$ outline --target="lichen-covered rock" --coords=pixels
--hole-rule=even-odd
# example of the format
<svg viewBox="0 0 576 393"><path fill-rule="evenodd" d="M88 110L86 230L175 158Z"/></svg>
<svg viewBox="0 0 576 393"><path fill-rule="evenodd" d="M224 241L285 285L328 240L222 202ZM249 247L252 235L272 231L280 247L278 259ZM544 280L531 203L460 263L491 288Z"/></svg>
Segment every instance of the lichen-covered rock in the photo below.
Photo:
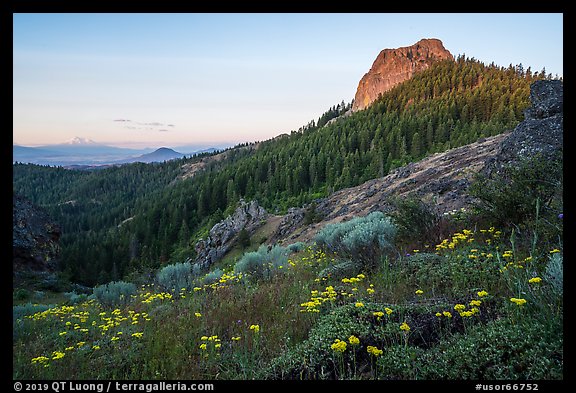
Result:
<svg viewBox="0 0 576 393"><path fill-rule="evenodd" d="M506 139L502 142L495 157L487 163L483 172L489 175L494 172L498 172L504 167L514 165L523 160L539 155L548 160L557 159L561 157L563 150L563 82L559 80L540 80L532 83L530 97L532 106L525 110L525 120L519 123Z"/></svg>
<svg viewBox="0 0 576 393"><path fill-rule="evenodd" d="M250 233L252 233L266 221L268 215L265 209L255 201L248 203L242 200L233 214L212 227L207 238L199 241L195 247L197 255L195 262L202 269L206 269L219 260L235 245L240 231L244 229Z"/></svg>

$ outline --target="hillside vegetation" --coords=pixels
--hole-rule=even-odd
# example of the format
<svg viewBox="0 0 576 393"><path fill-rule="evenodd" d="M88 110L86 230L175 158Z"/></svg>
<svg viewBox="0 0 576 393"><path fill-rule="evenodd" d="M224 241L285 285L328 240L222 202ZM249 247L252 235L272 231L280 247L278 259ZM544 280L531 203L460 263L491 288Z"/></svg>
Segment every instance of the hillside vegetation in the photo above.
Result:
<svg viewBox="0 0 576 393"><path fill-rule="evenodd" d="M228 150L225 156L206 155L158 165L136 164L89 173L19 164L14 166L14 190L29 197L63 221L63 283L70 279L92 286L64 291L39 281L14 291L13 322L13 380L32 379L293 380L563 380L563 87L561 81L533 83L532 105L525 120L501 141L500 148L464 189L474 203L467 209L439 212L435 205L407 194L392 201L392 211L375 211L321 227L307 243L255 244L269 230L264 224L251 236L246 230L234 250L235 258L225 258L203 270L189 260L191 244L236 206L241 197L258 198L269 209L276 212L381 174L405 162L515 126L528 102L529 83L533 76L514 68L503 69L460 58L455 62L442 62L387 93L369 109L347 116L333 117L347 110L345 105L334 106L319 127L313 123L289 136ZM182 181L182 166L201 162L204 169ZM319 222L311 212L303 221L311 225Z"/></svg>
<svg viewBox="0 0 576 393"><path fill-rule="evenodd" d="M96 287L92 296L69 293L67 301L57 305L22 304L13 308L13 379L410 379L538 380L563 379L563 247L562 224L562 181L557 169L544 162L533 162L513 177L497 177L493 182L507 182L514 188L526 187L524 180L537 181L543 188L525 203L534 207L534 212L507 229L488 225L490 212L479 207L475 212L459 211L430 220L431 211L407 203L399 207L397 219L378 212L343 223L326 226L310 244L264 247L246 254L237 262L202 274L187 262L167 265L155 273L152 282L141 276L139 282L116 281ZM436 244L427 242L431 232L450 228L452 235ZM415 249L400 252L405 233L417 240ZM545 167L551 175L544 180L534 166ZM553 195L543 204L542 195Z"/></svg>
<svg viewBox="0 0 576 393"><path fill-rule="evenodd" d="M14 191L25 196L46 209L62 226L62 277L91 286L154 270L167 264L181 262L194 256L193 244L217 222L233 211L240 198L255 199L270 212L283 213L288 207L299 206L339 189L360 184L366 180L386 175L390 170L430 154L475 141L479 138L499 134L515 126L522 118L522 111L527 107L530 83L545 76L517 67L498 67L460 56L456 61L440 62L387 92L367 110L336 118L350 106L342 103L299 130L267 141L228 150L225 158L205 161L203 169L191 177L181 181L182 166L209 157L206 155L154 165L136 164L90 172L79 172L33 165L14 164Z"/></svg>

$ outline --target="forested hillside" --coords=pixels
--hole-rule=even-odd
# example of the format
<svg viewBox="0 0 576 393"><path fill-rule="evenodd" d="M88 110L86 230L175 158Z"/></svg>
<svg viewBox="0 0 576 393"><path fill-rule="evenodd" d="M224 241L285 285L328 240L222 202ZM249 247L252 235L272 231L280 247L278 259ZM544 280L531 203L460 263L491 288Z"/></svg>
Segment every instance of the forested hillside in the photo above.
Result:
<svg viewBox="0 0 576 393"><path fill-rule="evenodd" d="M443 61L387 92L368 109L330 121L349 107L342 103L298 131L240 149L230 149L225 159L208 161L203 171L188 179L178 180L183 165L209 155L159 164L135 164L89 172L84 172L21 164L14 165L14 192L25 196L46 209L62 227L62 268L71 279L91 286L120 278L133 271L181 261L193 253L193 243L234 208L239 198L256 199L269 211L282 212L291 206L299 206L335 190L359 184L369 179L384 176L392 169L430 154L470 143L479 138L498 134L515 126L523 118L523 110L529 105L529 87L531 82L545 77L544 73L534 74L520 66L503 68L460 56L456 61Z"/></svg>

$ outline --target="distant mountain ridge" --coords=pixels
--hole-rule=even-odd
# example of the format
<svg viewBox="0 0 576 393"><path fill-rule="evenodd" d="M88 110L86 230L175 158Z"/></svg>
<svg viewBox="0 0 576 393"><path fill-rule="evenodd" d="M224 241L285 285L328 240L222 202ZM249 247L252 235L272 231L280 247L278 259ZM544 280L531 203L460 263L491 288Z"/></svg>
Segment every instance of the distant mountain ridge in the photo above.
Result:
<svg viewBox="0 0 576 393"><path fill-rule="evenodd" d="M184 157L184 154L178 152L172 149L164 147L162 147L150 153L144 154L137 157L119 161L118 163L125 163L140 162L147 163L158 162L162 162L180 158Z"/></svg>
<svg viewBox="0 0 576 393"><path fill-rule="evenodd" d="M183 146L182 153L166 147L159 148L155 150L151 148L138 149L126 148L104 145L85 138L76 137L68 141L60 144L33 147L13 145L13 162L29 163L43 165L74 167L78 169L97 166L115 165L134 162L142 162L147 163L164 161L184 157L182 156L204 153L210 153L216 151L214 147L210 148L189 146Z"/></svg>

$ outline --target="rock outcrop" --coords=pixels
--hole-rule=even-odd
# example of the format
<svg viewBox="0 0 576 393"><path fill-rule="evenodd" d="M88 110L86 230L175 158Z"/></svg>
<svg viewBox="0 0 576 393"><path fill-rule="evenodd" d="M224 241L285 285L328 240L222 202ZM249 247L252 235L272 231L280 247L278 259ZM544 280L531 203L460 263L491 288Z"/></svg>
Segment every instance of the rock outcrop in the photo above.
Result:
<svg viewBox="0 0 576 393"><path fill-rule="evenodd" d="M364 109L377 99L379 95L391 89L395 86L411 78L417 73L429 68L435 62L447 59L453 60L452 54L445 48L439 39L422 39L415 44L410 46L393 49L385 49L380 52L368 73L366 73L360 81L355 96L352 111L356 111Z"/></svg>
<svg viewBox="0 0 576 393"><path fill-rule="evenodd" d="M268 215L265 209L255 201L248 203L242 200L233 214L212 227L207 238L199 241L195 246L197 256L195 262L201 269L206 269L219 260L236 244L238 235L243 228L251 234L266 221Z"/></svg>
<svg viewBox="0 0 576 393"><path fill-rule="evenodd" d="M24 197L13 195L13 273L15 277L22 272L43 273L48 272L53 273L57 268L58 258L60 251L59 239L61 234L59 226L52 220L44 210L34 205Z"/></svg>
<svg viewBox="0 0 576 393"><path fill-rule="evenodd" d="M525 120L519 123L506 139L502 143L496 156L487 163L483 173L489 174L500 171L503 167L513 165L524 159L540 155L546 160L558 159L563 154L563 82L559 80L538 80L531 85L530 98L532 105L524 111Z"/></svg>

